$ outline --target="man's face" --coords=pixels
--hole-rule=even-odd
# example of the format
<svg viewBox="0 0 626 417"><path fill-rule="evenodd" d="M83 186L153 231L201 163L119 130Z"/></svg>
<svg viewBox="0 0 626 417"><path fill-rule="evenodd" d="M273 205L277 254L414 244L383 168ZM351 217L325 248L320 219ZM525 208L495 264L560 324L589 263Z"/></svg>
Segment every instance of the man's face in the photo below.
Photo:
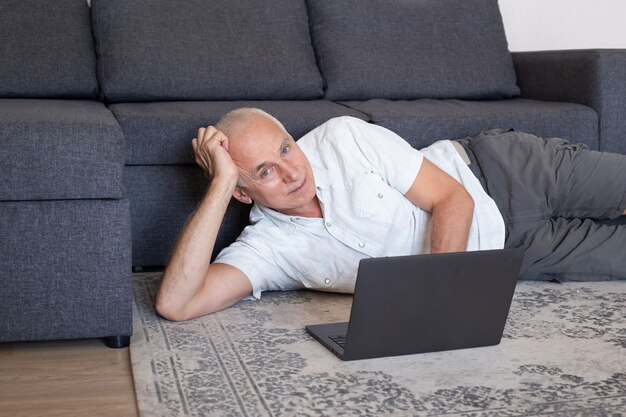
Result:
<svg viewBox="0 0 626 417"><path fill-rule="evenodd" d="M233 160L239 169L240 179L235 195L238 200L249 203L253 200L262 205L288 215L311 216L317 204L315 184L312 170L308 160L291 136L270 120L260 115L252 119L246 128L237 133L236 137L230 138L229 152Z"/></svg>

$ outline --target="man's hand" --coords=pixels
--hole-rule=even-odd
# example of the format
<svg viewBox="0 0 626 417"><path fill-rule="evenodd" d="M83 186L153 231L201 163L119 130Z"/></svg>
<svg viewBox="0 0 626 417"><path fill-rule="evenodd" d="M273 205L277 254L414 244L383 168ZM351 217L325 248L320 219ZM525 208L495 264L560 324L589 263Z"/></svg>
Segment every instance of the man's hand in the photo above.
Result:
<svg viewBox="0 0 626 417"><path fill-rule="evenodd" d="M206 176L219 181L224 180L237 181L238 176L238 172L237 168L228 152L230 144L229 138L221 131L212 126L205 128L200 128L197 133L197 137L193 138L192 145L195 156L196 163L202 168Z"/></svg>

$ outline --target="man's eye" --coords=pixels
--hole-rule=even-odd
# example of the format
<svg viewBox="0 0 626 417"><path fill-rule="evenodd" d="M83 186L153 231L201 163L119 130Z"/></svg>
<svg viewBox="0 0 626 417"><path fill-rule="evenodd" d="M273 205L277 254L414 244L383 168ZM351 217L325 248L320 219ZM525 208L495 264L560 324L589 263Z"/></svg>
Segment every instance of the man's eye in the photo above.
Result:
<svg viewBox="0 0 626 417"><path fill-rule="evenodd" d="M282 150L282 154L286 154L289 153L290 149L290 146L285 146Z"/></svg>
<svg viewBox="0 0 626 417"><path fill-rule="evenodd" d="M265 178L265 177L269 176L271 172L270 168L268 168L264 169L261 173L261 177Z"/></svg>

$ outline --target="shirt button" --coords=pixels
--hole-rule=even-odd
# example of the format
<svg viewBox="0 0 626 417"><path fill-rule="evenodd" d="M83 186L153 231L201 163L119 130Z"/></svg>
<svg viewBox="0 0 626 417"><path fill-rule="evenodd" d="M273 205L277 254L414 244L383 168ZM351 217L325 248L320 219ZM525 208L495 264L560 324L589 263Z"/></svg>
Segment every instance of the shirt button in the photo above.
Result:
<svg viewBox="0 0 626 417"><path fill-rule="evenodd" d="M324 281L326 285L330 285L331 284L331 280L330 278L326 278Z"/></svg>
<svg viewBox="0 0 626 417"><path fill-rule="evenodd" d="M365 243L363 242L361 242L357 245L361 248L363 248L365 245Z"/></svg>
<svg viewBox="0 0 626 417"><path fill-rule="evenodd" d="M332 225L333 224L329 221L327 221L326 224L327 227L331 227Z"/></svg>
<svg viewBox="0 0 626 417"><path fill-rule="evenodd" d="M382 193L378 193L378 197L381 198L385 197L384 196Z"/></svg>

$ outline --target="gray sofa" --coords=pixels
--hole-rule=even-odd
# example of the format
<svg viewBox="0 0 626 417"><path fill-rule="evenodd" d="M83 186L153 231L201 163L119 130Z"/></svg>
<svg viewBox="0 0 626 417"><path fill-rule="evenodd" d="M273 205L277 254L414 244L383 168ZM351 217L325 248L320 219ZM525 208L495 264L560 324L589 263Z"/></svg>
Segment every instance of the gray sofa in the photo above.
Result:
<svg viewBox="0 0 626 417"><path fill-rule="evenodd" d="M103 337L113 346L125 346L131 333L131 267L164 266L177 234L209 184L195 164L190 141L199 127L215 123L226 111L243 106L261 107L279 118L296 138L332 117L348 115L387 127L418 148L444 138L460 138L494 127L512 128L544 136L564 137L600 150L626 153L626 50L563 51L510 54L496 0L261 0L186 0L92 0L90 9L85 0L4 0L0 5L0 174L0 341ZM233 201L228 210L213 254L232 242L246 224L249 208Z"/></svg>

